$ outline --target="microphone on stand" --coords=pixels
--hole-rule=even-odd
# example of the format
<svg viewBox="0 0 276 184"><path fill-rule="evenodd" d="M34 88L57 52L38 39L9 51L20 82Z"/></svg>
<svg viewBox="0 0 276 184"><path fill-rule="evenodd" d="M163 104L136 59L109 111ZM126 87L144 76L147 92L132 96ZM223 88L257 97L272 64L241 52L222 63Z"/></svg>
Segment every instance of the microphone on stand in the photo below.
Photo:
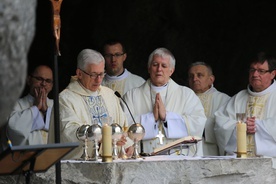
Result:
<svg viewBox="0 0 276 184"><path fill-rule="evenodd" d="M127 108L129 112L129 113L131 116L134 123L135 124L137 124L133 116L133 115L130 110L127 104L124 99L123 99L118 91L115 91L114 94L123 101ZM148 156L148 155L144 153L143 146L143 140L140 140L140 148L141 152L140 155L144 156Z"/></svg>
<svg viewBox="0 0 276 184"><path fill-rule="evenodd" d="M123 99L118 91L117 92L116 90L114 94L123 101L127 108L131 116L134 123L137 124L128 106L124 99Z"/></svg>

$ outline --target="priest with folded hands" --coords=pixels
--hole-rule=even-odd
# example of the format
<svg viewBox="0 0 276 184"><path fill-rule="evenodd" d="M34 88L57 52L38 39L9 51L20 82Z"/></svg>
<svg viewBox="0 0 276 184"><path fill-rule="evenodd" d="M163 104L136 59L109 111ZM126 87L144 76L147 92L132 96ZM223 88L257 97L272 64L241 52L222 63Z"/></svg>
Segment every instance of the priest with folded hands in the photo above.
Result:
<svg viewBox="0 0 276 184"><path fill-rule="evenodd" d="M175 69L175 58L169 50L165 48L158 48L153 51L149 57L148 64L148 70L150 77L142 86L133 89L127 92L123 97L126 102L136 121L136 123L141 123L145 129L145 135L142 142L143 151L146 153L153 153L154 149L165 145L178 139L188 136L194 136L201 137L203 132L206 120L203 107L199 99L191 89L179 85L170 78ZM191 154L197 150L195 149L189 151ZM186 155L187 151L183 150L182 154ZM131 117L129 114L129 122L132 122ZM126 114L130 113L124 107Z"/></svg>

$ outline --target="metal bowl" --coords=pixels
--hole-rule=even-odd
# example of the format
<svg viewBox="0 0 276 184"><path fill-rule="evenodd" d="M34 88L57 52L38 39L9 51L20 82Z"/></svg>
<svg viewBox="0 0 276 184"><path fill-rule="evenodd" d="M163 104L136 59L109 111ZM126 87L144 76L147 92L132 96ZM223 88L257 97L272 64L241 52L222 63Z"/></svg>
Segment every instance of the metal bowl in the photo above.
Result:
<svg viewBox="0 0 276 184"><path fill-rule="evenodd" d="M121 139L123 132L122 127L117 123L113 123L112 125L111 123L112 131L112 139L118 140Z"/></svg>
<svg viewBox="0 0 276 184"><path fill-rule="evenodd" d="M87 131L87 136L89 140L101 140L102 138L102 129L100 125L96 124L92 124L91 127L90 125Z"/></svg>
<svg viewBox="0 0 276 184"><path fill-rule="evenodd" d="M129 138L135 142L137 142L141 140L141 138L142 140L145 134L145 130L143 126L139 123L134 123L136 124L133 124L129 127L128 132L128 134Z"/></svg>
<svg viewBox="0 0 276 184"><path fill-rule="evenodd" d="M76 137L80 140L85 141L83 140L87 139L87 131L89 127L89 125L83 125L79 127L76 132Z"/></svg>

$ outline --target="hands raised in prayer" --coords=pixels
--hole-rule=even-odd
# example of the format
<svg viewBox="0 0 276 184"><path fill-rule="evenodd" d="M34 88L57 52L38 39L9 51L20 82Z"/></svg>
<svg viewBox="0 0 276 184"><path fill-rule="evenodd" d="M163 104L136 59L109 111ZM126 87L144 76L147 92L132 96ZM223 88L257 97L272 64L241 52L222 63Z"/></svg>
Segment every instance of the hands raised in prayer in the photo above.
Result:
<svg viewBox="0 0 276 184"><path fill-rule="evenodd" d="M35 88L34 91L35 92L34 96L35 100L34 101L34 105L36 105L38 109L42 112L46 112L48 107L47 104L47 97L48 93L47 95L46 90L45 88Z"/></svg>
<svg viewBox="0 0 276 184"><path fill-rule="evenodd" d="M161 96L158 92L156 95L155 102L153 109L153 112L155 120L156 121L160 120L163 121L166 119L166 111L164 103L163 104Z"/></svg>
<svg viewBox="0 0 276 184"><path fill-rule="evenodd" d="M255 117L249 117L246 119L247 129L247 133L250 134L255 134L256 132L256 130Z"/></svg>

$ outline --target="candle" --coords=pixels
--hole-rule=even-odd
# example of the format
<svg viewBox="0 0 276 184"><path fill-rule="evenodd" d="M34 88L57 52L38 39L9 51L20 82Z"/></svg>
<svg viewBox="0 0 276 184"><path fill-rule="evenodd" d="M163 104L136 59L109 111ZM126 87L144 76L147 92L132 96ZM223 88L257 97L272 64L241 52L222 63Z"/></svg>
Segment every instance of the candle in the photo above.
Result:
<svg viewBox="0 0 276 184"><path fill-rule="evenodd" d="M246 158L247 149L246 142L246 132L247 126L246 128L246 123L244 123L238 122L236 125L237 141L237 156L242 158Z"/></svg>
<svg viewBox="0 0 276 184"><path fill-rule="evenodd" d="M110 125L106 124L105 123L102 127L102 161L105 162L112 162L112 127Z"/></svg>

